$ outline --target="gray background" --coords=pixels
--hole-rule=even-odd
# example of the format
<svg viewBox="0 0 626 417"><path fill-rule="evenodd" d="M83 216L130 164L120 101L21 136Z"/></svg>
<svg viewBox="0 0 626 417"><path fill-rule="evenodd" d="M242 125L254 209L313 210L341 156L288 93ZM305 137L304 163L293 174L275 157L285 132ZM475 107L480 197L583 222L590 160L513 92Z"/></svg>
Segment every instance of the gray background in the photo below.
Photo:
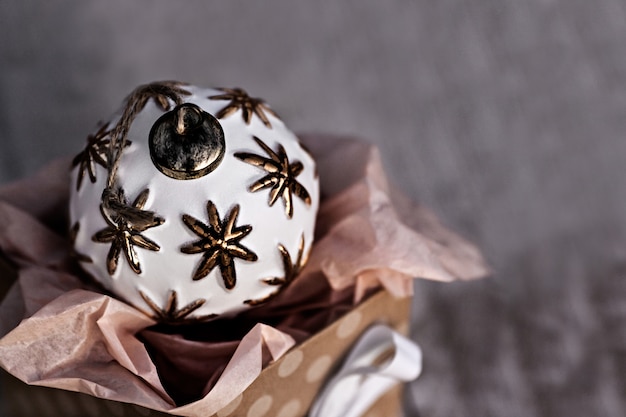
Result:
<svg viewBox="0 0 626 417"><path fill-rule="evenodd" d="M1 0L0 5L0 183L27 175L54 157L76 153L97 121L113 112L127 93L138 84L161 79L179 79L201 85L240 86L268 101L295 131L317 131L358 136L379 146L390 176L408 195L434 209L449 226L479 244L496 272L491 279L448 285L424 282L417 283L413 335L425 350L425 374L409 389L408 415L441 416L626 416L626 289L623 270L626 217L626 6L619 0L451 0L307 2L271 1L61 1Z"/></svg>

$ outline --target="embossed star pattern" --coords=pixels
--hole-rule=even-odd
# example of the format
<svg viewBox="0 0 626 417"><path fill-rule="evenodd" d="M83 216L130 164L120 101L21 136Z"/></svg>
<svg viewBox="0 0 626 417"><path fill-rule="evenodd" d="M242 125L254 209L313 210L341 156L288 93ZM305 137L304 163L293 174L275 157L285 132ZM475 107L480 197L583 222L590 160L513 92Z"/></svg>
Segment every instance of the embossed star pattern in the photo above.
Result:
<svg viewBox="0 0 626 417"><path fill-rule="evenodd" d="M274 277L263 279L263 282L269 285L276 286L285 286L291 283L300 273L306 264L309 256L304 256L304 235L302 235L299 244L297 257L295 262L292 262L291 256L285 247L281 244L277 245L282 258L284 274L282 277ZM276 296L282 288L260 299L250 300L243 301L244 303L253 306L265 303Z"/></svg>
<svg viewBox="0 0 626 417"><path fill-rule="evenodd" d="M130 206L121 187L114 197L116 201L107 210L102 203L100 209L108 227L95 233L92 240L96 242L112 244L107 256L107 269L110 275L115 274L119 261L120 253L123 252L128 264L135 273L141 273L140 262L134 246L153 251L160 251L160 245L141 234L146 230L160 225L164 223L164 219L150 211L143 210L149 194L149 189L144 189Z"/></svg>
<svg viewBox="0 0 626 417"><path fill-rule="evenodd" d="M162 81L148 84L142 86L132 93L128 100L129 106L133 106L140 110L144 108L147 102L151 99L164 111L168 111L171 107L170 100L177 104L181 103L181 97L191 95L191 92L184 88L183 88L186 84L175 81Z"/></svg>
<svg viewBox="0 0 626 417"><path fill-rule="evenodd" d="M178 306L178 296L176 291L172 290L169 293L166 305L162 308L143 292L139 290L140 295L144 301L150 308L153 314L151 316L157 321L169 324L175 324L190 320L188 316L206 303L206 299L197 299L179 309ZM205 316L193 318L193 320L203 320L211 317L214 315L207 315Z"/></svg>
<svg viewBox="0 0 626 417"><path fill-rule="evenodd" d="M72 167L79 166L76 190L80 189L86 172L91 182L95 183L96 179L95 164L101 165L104 169L108 169L107 155L111 137L112 130L108 129L108 124L103 124L95 134L88 135L87 140L87 144L84 150L79 153L72 161ZM127 142L128 147L131 142Z"/></svg>
<svg viewBox="0 0 626 417"><path fill-rule="evenodd" d="M301 198L307 206L311 204L311 199L308 191L295 179L303 170L303 164L299 161L290 163L283 146L279 144L277 152L274 152L270 147L257 137L253 137L256 142L267 154L269 158L245 152L238 152L233 155L243 161L266 171L268 174L249 186L249 191L254 192L263 189L272 187L269 193L269 206L273 206L278 198L281 196L285 207L285 212L289 219L293 217L293 194Z"/></svg>
<svg viewBox="0 0 626 417"><path fill-rule="evenodd" d="M185 225L201 239L181 247L181 252L188 254L204 253L202 258L193 275L193 280L199 280L207 276L215 266L219 267L226 289L233 289L236 283L236 271L233 258L238 258L248 261L256 261L259 257L253 252L239 242L252 231L252 226L248 225L240 226L235 226L239 212L239 205L235 205L226 216L222 222L216 207L210 199L207 203L207 209L209 224L207 225L190 215L184 214L182 219Z"/></svg>
<svg viewBox="0 0 626 417"><path fill-rule="evenodd" d="M271 128L271 124L266 114L267 112L277 118L279 117L273 110L268 107L262 99L250 97L246 91L240 88L219 88L224 94L209 96L208 98L212 100L230 100L230 102L215 115L219 119L227 117L238 110L242 111L242 117L246 124L250 124L253 113L263 122L266 127Z"/></svg>

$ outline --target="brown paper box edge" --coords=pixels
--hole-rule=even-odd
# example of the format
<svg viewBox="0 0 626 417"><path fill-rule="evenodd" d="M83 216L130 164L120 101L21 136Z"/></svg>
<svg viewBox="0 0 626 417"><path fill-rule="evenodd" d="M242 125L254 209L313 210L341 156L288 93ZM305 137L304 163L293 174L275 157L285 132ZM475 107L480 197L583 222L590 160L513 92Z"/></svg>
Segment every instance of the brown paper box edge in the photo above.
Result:
<svg viewBox="0 0 626 417"><path fill-rule="evenodd" d="M345 354L366 328L376 323L384 323L406 336L409 330L410 298L396 299L382 289L327 327L293 348L277 361L267 366L250 386L230 404L212 417L259 415L270 417L284 415L294 417L304 416L327 379L336 370ZM52 416L80 417L87 416L112 416L127 417L142 416L151 417L172 415L134 405L101 399L85 394L45 387L29 386L1 369L0 384L3 412L11 417ZM402 387L398 386L380 398L364 415L369 417L380 416L390 417L399 415L401 409ZM10 287L9 281L15 281L16 274L12 267L0 257L0 300Z"/></svg>

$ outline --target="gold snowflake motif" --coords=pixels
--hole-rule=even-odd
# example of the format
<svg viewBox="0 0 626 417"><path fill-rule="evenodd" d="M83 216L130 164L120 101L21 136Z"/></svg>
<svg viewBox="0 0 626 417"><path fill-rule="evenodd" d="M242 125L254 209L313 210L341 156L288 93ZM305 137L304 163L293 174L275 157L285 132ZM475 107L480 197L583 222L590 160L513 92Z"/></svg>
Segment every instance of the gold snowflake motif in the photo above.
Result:
<svg viewBox="0 0 626 417"><path fill-rule="evenodd" d="M95 134L88 135L87 140L87 144L84 150L77 155L72 162L72 167L79 166L76 190L80 190L86 172L92 184L96 182L95 163L103 167L108 170L108 155L112 129L107 129L108 124L102 124ZM131 142L127 141L125 146L130 146Z"/></svg>
<svg viewBox="0 0 626 417"><path fill-rule="evenodd" d="M165 220L161 217L150 211L143 210L149 195L149 189L144 189L130 206L123 191L120 187L117 193L107 197L110 199L100 205L101 213L108 226L94 234L91 240L101 243L112 243L107 256L107 269L110 275L114 274L118 266L120 254L122 251L132 270L137 274L141 273L141 268L138 256L135 250L134 246L153 251L159 251L161 246L141 234L146 230L163 224Z"/></svg>
<svg viewBox="0 0 626 417"><path fill-rule="evenodd" d="M226 289L233 289L236 283L236 272L234 264L234 258L239 258L248 261L255 261L259 258L254 252L242 245L239 241L251 232L252 226L248 225L240 226L235 226L239 212L239 205L235 205L221 222L216 206L213 202L209 200L207 206L209 225L203 223L190 215L184 214L182 220L187 227L201 239L181 247L181 252L188 254L204 253L202 258L193 275L193 280L199 280L207 276L215 266L219 267Z"/></svg>
<svg viewBox="0 0 626 417"><path fill-rule="evenodd" d="M150 308L153 314L147 314L157 321L167 324L177 324L183 322L192 320L197 321L207 319L216 315L207 315L190 319L189 320L188 316L206 303L206 299L197 299L179 309L178 306L177 292L174 290L170 290L167 301L166 306L162 308L143 292L139 290L140 295L144 301Z"/></svg>
<svg viewBox="0 0 626 417"><path fill-rule="evenodd" d="M238 152L234 154L235 157L247 163L260 168L269 173L249 186L249 191L252 192L271 187L268 203L271 208L278 199L281 196L285 207L285 212L288 218L293 218L293 194L301 198L307 206L311 204L311 199L308 191L295 179L303 170L303 165L300 161L296 161L290 164L284 148L280 143L278 146L278 151L274 152L270 147L257 137L252 137L260 147L268 154L270 158L266 158L261 156L245 152Z"/></svg>
<svg viewBox="0 0 626 417"><path fill-rule="evenodd" d="M242 110L242 117L246 124L250 124L253 113L263 122L266 127L271 128L271 124L266 114L266 112L279 119L277 114L271 109L266 104L262 99L250 97L246 91L240 88L217 88L225 94L209 96L208 98L212 100L230 100L230 102L215 115L219 119L227 117L238 110Z"/></svg>
<svg viewBox="0 0 626 417"><path fill-rule="evenodd" d="M246 300L244 303L251 306L255 306L266 302L275 297L281 290L292 282L300 273L308 261L308 254L304 256L304 235L302 235L298 247L298 255L294 264L290 255L286 248L281 244L278 245L278 249L281 255L283 263L284 276L267 278L262 280L264 283L273 286L283 286L265 297L253 300Z"/></svg>
<svg viewBox="0 0 626 417"><path fill-rule="evenodd" d="M71 256L80 262L87 263L93 263L92 258L86 255L79 252L75 249L75 244L78 233L80 229L80 223L76 221L69 231L69 238L71 246L70 252L70 256Z"/></svg>
<svg viewBox="0 0 626 417"><path fill-rule="evenodd" d="M181 103L181 97L191 95L191 92L183 88L186 84L175 81L162 81L144 85L136 89L128 98L128 106L138 110L137 112L141 111L150 99L154 100L155 104L160 107L163 111L169 111L171 108L170 100L177 104Z"/></svg>

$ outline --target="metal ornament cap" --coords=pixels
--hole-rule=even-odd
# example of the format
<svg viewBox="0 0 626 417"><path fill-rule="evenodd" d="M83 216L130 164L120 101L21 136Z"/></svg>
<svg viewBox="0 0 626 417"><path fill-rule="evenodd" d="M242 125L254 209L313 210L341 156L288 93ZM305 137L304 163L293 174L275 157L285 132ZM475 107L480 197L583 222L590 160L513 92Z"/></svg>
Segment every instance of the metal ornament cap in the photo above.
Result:
<svg viewBox="0 0 626 417"><path fill-rule="evenodd" d="M151 159L158 170L169 177L180 180L196 179L204 176L216 169L223 159L225 152L225 142L223 129L217 119L193 103L185 103L176 107L159 118L152 127L149 134L149 147Z"/></svg>

